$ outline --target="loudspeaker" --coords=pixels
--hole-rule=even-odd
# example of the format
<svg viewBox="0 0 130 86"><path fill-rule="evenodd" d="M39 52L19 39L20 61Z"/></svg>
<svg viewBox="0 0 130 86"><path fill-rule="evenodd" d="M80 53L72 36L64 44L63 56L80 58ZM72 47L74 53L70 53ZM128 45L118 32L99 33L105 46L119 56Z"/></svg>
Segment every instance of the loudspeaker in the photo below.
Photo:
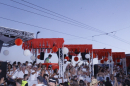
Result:
<svg viewBox="0 0 130 86"><path fill-rule="evenodd" d="M87 54L85 53L81 53L82 59L82 60L86 60L85 55Z"/></svg>
<svg viewBox="0 0 130 86"><path fill-rule="evenodd" d="M70 60L68 61L71 62L72 60L72 55L69 54L68 56Z"/></svg>
<svg viewBox="0 0 130 86"><path fill-rule="evenodd" d="M2 48L3 44L3 41L0 40L0 53Z"/></svg>
<svg viewBox="0 0 130 86"><path fill-rule="evenodd" d="M3 71L0 73L1 77L0 78L4 77L4 80L6 78L7 68L7 62L0 62L0 69Z"/></svg>
<svg viewBox="0 0 130 86"><path fill-rule="evenodd" d="M42 52L40 54L40 60L44 60L44 54L46 53Z"/></svg>
<svg viewBox="0 0 130 86"><path fill-rule="evenodd" d="M98 69L98 65L94 65L94 76L97 77Z"/></svg>

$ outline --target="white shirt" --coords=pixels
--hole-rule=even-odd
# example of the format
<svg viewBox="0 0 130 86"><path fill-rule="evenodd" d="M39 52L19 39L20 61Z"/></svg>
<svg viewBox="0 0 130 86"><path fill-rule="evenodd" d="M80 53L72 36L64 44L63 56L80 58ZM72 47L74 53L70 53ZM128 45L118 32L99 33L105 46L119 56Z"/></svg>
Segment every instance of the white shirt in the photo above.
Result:
<svg viewBox="0 0 130 86"><path fill-rule="evenodd" d="M13 76L10 78L15 79L17 77L18 73L18 71L16 70L10 74Z"/></svg>
<svg viewBox="0 0 130 86"><path fill-rule="evenodd" d="M31 74L29 78L30 81L33 81L37 80L38 74L39 73L34 73L36 74ZM35 70L31 70L31 73L35 72Z"/></svg>
<svg viewBox="0 0 130 86"><path fill-rule="evenodd" d="M24 76L24 75L23 71L19 71L18 74L17 78L18 77L19 78L23 78ZM25 74L28 74L28 72L29 71L25 70Z"/></svg>

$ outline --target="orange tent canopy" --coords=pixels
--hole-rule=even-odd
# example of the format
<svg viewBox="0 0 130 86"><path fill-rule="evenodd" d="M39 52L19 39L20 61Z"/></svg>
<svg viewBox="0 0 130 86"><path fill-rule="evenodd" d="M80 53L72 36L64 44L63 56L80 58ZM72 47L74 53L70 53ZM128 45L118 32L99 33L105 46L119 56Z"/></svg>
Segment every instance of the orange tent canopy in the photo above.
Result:
<svg viewBox="0 0 130 86"><path fill-rule="evenodd" d="M44 49L45 52L47 48L48 53L49 53L51 49L52 49L54 45L58 48L62 48L64 41L64 39L62 38L37 38L39 39L35 39L29 40L23 43L22 48L22 49L26 50L24 49L29 49L31 51L33 49L39 49L39 53L41 50L42 49Z"/></svg>
<svg viewBox="0 0 130 86"><path fill-rule="evenodd" d="M121 59L126 57L125 54L125 52L112 52L113 61L114 61L115 63L116 59Z"/></svg>
<svg viewBox="0 0 130 86"><path fill-rule="evenodd" d="M109 53L111 57L111 54L112 50L110 49L93 49L93 53L96 55L98 55L98 59L102 59L102 57L107 57L108 59L108 55Z"/></svg>
<svg viewBox="0 0 130 86"><path fill-rule="evenodd" d="M89 50L91 53L92 49L92 44L78 44L80 45L76 44L78 45L74 44L76 45L64 45L65 48L66 46L69 50L69 53L74 56L76 56L75 52L82 52L80 53L86 52L87 53L88 52L89 54Z"/></svg>

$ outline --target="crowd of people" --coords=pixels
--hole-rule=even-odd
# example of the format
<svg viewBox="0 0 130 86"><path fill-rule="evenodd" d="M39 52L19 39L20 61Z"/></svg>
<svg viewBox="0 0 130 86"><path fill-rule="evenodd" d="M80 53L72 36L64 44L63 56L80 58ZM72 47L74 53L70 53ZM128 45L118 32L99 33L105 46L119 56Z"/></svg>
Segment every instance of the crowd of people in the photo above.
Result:
<svg viewBox="0 0 130 86"><path fill-rule="evenodd" d="M125 74L123 69L118 66L115 65L113 69L113 73L111 73L111 71L109 67L105 67L105 68L101 66L98 66L98 72L95 76L91 76L92 72L91 74L89 67L89 63L88 65L84 63L80 65L77 63L76 65L72 65L72 63L71 62L67 62L67 60L64 60L64 69L65 67L64 74L64 79L63 76L59 77L59 70L57 69L52 70L52 66L54 65L50 65L47 67L41 63L36 64L36 62L29 62L27 61L24 63L14 61L12 65L10 62L8 62L7 67L7 71L6 78L2 77L0 79L0 84L6 86L130 86L130 76ZM51 58L51 56L48 56L48 58ZM47 60L46 58L47 62L49 62L48 59ZM1 73L2 69L1 71L0 69L0 75Z"/></svg>

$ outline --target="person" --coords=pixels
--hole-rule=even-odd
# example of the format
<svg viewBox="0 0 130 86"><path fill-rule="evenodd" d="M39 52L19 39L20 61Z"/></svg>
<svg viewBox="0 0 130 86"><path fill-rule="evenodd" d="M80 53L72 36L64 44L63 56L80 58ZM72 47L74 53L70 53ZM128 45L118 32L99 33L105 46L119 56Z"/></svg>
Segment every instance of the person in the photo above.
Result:
<svg viewBox="0 0 130 86"><path fill-rule="evenodd" d="M73 79L73 86L78 86L78 80L77 76L74 76Z"/></svg>
<svg viewBox="0 0 130 86"><path fill-rule="evenodd" d="M44 63L50 63L49 59L51 59L52 55L50 53L46 59L45 59Z"/></svg>
<svg viewBox="0 0 130 86"><path fill-rule="evenodd" d="M46 86L47 84L48 86L49 78L47 74L44 74L43 76L44 80L43 78L43 82Z"/></svg>
<svg viewBox="0 0 130 86"><path fill-rule="evenodd" d="M43 77L42 76L38 76L37 79L38 84L34 84L33 86L45 86L43 83Z"/></svg>
<svg viewBox="0 0 130 86"><path fill-rule="evenodd" d="M31 81L36 80L38 75L37 72L37 66L33 66L32 71L31 69L30 79Z"/></svg>
<svg viewBox="0 0 130 86"><path fill-rule="evenodd" d="M98 86L99 81L96 79L92 79L92 83L91 81L90 86Z"/></svg>
<svg viewBox="0 0 130 86"><path fill-rule="evenodd" d="M8 83L15 86L16 85L15 80L16 79L18 74L17 67L15 66L13 66L13 70L11 74L6 76L8 77L7 82Z"/></svg>
<svg viewBox="0 0 130 86"><path fill-rule="evenodd" d="M58 78L59 76L58 77L59 73L58 75L58 69L54 69L54 72L51 77Z"/></svg>
<svg viewBox="0 0 130 86"><path fill-rule="evenodd" d="M0 86L5 82L4 79L4 77L0 79Z"/></svg>
<svg viewBox="0 0 130 86"><path fill-rule="evenodd" d="M112 86L111 82L109 81L109 77L106 78L105 86Z"/></svg>
<svg viewBox="0 0 130 86"><path fill-rule="evenodd" d="M22 81L22 85L20 86L28 86L28 82L27 81L29 76L27 75L29 74L24 74L24 79Z"/></svg>
<svg viewBox="0 0 130 86"><path fill-rule="evenodd" d="M22 80L21 79L17 79L16 82L16 86L21 86L22 82Z"/></svg>
<svg viewBox="0 0 130 86"><path fill-rule="evenodd" d="M49 86L56 86L56 79L54 78L50 78L49 81Z"/></svg>
<svg viewBox="0 0 130 86"><path fill-rule="evenodd" d="M21 79L23 79L24 74L29 74L29 72L27 71L25 66L23 66L21 71L19 71L17 77Z"/></svg>

